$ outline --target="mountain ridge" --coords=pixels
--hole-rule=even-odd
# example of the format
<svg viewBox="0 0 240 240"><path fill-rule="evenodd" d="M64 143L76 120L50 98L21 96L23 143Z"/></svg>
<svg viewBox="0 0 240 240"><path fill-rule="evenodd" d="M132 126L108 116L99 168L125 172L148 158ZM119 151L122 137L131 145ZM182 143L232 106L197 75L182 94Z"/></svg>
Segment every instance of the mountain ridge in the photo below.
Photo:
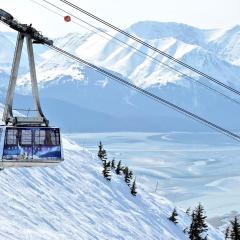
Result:
<svg viewBox="0 0 240 240"><path fill-rule="evenodd" d="M237 110L235 105L228 100L211 92L195 82L185 78L178 73L171 70L167 67L156 62L137 52L118 44L114 38L102 38L94 33L70 33L65 36L56 39L55 43L58 47L62 48L112 72L127 79L137 85L151 91L168 100L196 113L217 123L232 127L232 119L227 119L228 116ZM130 90L119 87L108 78L99 74L87 67L66 58L46 48L36 45L35 49L37 54L37 72L41 95L74 104L96 111L100 111L113 117L126 116L132 123L137 118L143 119L147 115L152 116L148 119L155 127L158 121L165 116L173 118L173 113L169 116L169 112L160 108L162 112L157 113L151 104L145 101L145 107L138 108L142 113L136 113L136 106L144 106L142 100ZM240 66L236 65L237 59L233 49L239 50L235 44L238 39L239 26L226 30L202 30L190 26L174 23L168 24L155 22L153 27L158 29L157 34L162 33L161 38L150 40L148 42L177 58L235 88L239 88ZM143 52L176 69L217 90L234 97L231 93L227 93L221 88L189 71L141 45L119 34L113 34L118 38ZM18 80L19 94L29 94L30 87L29 74L25 74ZM153 22L142 22L131 26L127 30L131 32L137 26L148 33L152 28L144 26ZM230 113L225 115L223 119L218 117L222 114L217 112L219 103L223 110ZM224 41L225 37L235 39L233 42ZM143 120L139 129L146 130ZM152 117L157 118L155 123L151 122ZM152 131L160 130L153 126ZM183 38L189 38L185 43ZM109 121L109 126L115 124ZM188 31L193 31L189 36ZM227 53L227 49L233 50ZM6 79L6 73L2 77ZM213 99L209 103L208 98ZM133 129L129 126L125 129ZM66 87L66 91L61 90ZM114 128L117 129L117 123Z"/></svg>

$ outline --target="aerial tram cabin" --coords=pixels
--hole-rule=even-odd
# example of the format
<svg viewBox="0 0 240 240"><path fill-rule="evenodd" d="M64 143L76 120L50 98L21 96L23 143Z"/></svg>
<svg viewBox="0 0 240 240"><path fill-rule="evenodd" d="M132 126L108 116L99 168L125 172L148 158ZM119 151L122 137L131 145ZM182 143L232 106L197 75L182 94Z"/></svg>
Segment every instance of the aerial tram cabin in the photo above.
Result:
<svg viewBox="0 0 240 240"><path fill-rule="evenodd" d="M3 116L4 125L0 126L0 169L11 167L32 167L53 166L58 164L63 161L63 153L62 149L60 129L56 127L50 127L49 122L42 112L38 90L33 48L33 43L53 45L53 42L42 35L29 25L18 23L10 14L5 11L0 9L0 20L14 29L18 31L18 35L13 62L6 99L6 101ZM36 116L33 117L13 116L13 99L21 56L23 45L25 38L27 43L27 50L28 56L33 99L34 100Z"/></svg>
<svg viewBox="0 0 240 240"><path fill-rule="evenodd" d="M46 127L42 127L26 126L22 127L18 126L0 126L0 156L2 156L2 161L0 164L0 168L17 167L34 167L49 166L53 166L59 163L63 160L61 144L60 132L60 128Z"/></svg>

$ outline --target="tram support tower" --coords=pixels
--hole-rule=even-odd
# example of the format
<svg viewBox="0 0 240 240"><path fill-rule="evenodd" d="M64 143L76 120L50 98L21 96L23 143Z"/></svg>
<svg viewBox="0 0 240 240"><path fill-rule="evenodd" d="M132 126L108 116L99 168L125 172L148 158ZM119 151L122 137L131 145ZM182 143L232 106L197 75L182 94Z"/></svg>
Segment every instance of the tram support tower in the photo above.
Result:
<svg viewBox="0 0 240 240"><path fill-rule="evenodd" d="M30 25L24 24L19 23L11 14L0 8L0 21L11 28L18 32L18 36L15 51L10 78L7 94L5 107L3 116L3 120L6 125L18 126L22 126L26 125L31 126L48 126L49 122L44 115L41 108L39 96L34 58L33 43L40 44L44 44L49 46L53 46L53 41L44 36L38 31ZM36 110L36 117L23 117L13 116L13 100L14 92L16 85L19 67L20 64L23 45L25 39L26 39L27 47L28 58L30 71L30 75L32 88L32 94Z"/></svg>
<svg viewBox="0 0 240 240"><path fill-rule="evenodd" d="M7 126L8 124L15 125L25 125L44 126L48 126L48 121L44 115L41 108L38 90L37 80L36 73L34 56L33 47L33 41L30 35L24 34L19 31L16 45L11 72L8 89L6 99L5 107L3 116L3 120ZM13 116L13 109L12 111L13 104L13 100L14 92L16 85L19 67L20 64L23 45L25 38L26 40L29 65L31 82L32 88L32 94L35 106L36 112L36 117L19 117Z"/></svg>
<svg viewBox="0 0 240 240"><path fill-rule="evenodd" d="M6 124L0 126L0 169L12 167L37 167L54 166L64 161L61 141L60 128L49 126L49 122L43 113L41 108L37 82L33 47L33 43L53 46L53 41L44 36L38 31L30 25L20 23L10 14L0 8L0 21L7 25L18 32L18 34L14 56L12 66L4 111L3 116L3 120ZM21 57L23 48L24 40L26 40L32 90L32 94L35 106L36 115L33 117L13 116L13 100Z"/></svg>

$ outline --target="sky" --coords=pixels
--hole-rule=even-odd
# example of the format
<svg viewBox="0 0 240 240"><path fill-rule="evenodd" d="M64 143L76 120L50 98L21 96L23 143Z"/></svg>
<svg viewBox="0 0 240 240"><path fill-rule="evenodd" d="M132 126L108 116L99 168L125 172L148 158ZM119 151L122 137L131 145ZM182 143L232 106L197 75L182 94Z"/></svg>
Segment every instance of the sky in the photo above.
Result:
<svg viewBox="0 0 240 240"><path fill-rule="evenodd" d="M240 13L239 15L240 4L240 0L153 0L122 0L118 1L114 0L68 0L73 3L102 18L121 28L126 28L132 24L139 21L152 20L163 22L176 22L183 23L201 28L228 28L234 25L240 24ZM51 7L42 0L1 0L1 4L0 7L8 11L17 19L23 23L32 23L35 28L42 31L44 35L51 37L61 36L69 32L84 30L74 23L65 23L61 17L36 4L33 1L43 4L63 15L64 14ZM49 1L87 20L83 15L73 10L64 4L59 0L47 0ZM6 27L0 26L0 30L8 31Z"/></svg>

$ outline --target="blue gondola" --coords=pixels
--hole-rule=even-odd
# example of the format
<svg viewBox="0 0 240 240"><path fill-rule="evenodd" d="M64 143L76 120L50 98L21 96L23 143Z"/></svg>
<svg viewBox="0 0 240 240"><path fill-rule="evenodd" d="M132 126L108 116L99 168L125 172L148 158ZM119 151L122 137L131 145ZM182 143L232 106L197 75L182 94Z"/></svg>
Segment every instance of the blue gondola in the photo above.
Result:
<svg viewBox="0 0 240 240"><path fill-rule="evenodd" d="M0 156L2 156L1 168L14 167L31 167L52 166L56 165L63 160L63 156L61 144L60 128L42 127L28 127L0 126Z"/></svg>

